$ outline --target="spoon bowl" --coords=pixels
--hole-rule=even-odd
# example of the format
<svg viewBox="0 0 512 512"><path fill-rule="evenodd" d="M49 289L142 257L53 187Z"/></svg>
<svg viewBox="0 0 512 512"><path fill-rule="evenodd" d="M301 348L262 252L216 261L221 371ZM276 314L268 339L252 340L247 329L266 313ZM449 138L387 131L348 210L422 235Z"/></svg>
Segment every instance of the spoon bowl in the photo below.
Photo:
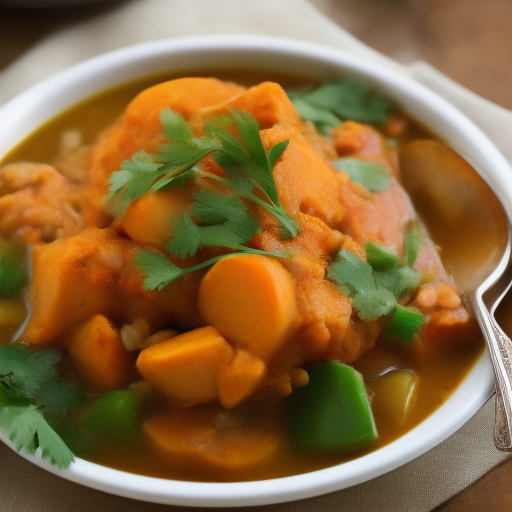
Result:
<svg viewBox="0 0 512 512"><path fill-rule="evenodd" d="M468 299L484 336L494 369L496 381L495 445L502 451L512 451L512 343L495 319L495 311L511 286L512 278L510 221L504 206L488 184L466 160L446 145L432 140L419 140L408 144L400 153L401 178L412 199L419 214L426 222L428 231L443 248L443 261Z"/></svg>

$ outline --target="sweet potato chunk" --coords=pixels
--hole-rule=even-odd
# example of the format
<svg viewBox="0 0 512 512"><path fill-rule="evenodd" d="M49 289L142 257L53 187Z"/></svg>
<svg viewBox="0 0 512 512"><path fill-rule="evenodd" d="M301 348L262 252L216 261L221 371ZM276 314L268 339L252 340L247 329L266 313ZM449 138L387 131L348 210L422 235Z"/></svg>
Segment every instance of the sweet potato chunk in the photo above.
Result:
<svg viewBox="0 0 512 512"><path fill-rule="evenodd" d="M221 470L230 473L246 471L267 463L278 456L282 448L282 441L275 427L263 422L247 423L235 416L230 418L230 412L217 414L208 408L201 410L185 410L176 415L156 415L145 422L143 429L143 433L157 452L171 463L178 464L204 472Z"/></svg>
<svg viewBox="0 0 512 512"><path fill-rule="evenodd" d="M272 146L285 140L289 140L289 144L274 168L273 175L281 203L287 212L292 216L296 216L301 212L319 218L328 226L337 229L344 215L344 207L340 204L339 193L339 181L336 173L309 144L299 131L293 128L284 128L279 125L261 132L262 141L267 150Z"/></svg>
<svg viewBox="0 0 512 512"><path fill-rule="evenodd" d="M104 315L94 315L75 326L66 332L64 336L64 344L70 355L76 367L78 373L88 388L101 392L122 388L128 383L135 360L134 356L126 350L121 340L119 332Z"/></svg>
<svg viewBox="0 0 512 512"><path fill-rule="evenodd" d="M190 274L166 287L162 292L144 290L144 279L134 266L133 257L141 247L129 240L121 238L111 229L102 230L91 228L73 237L34 247L32 257L33 275L29 297L32 314L19 340L31 343L44 343L55 339L67 329L83 319L98 313L117 318L124 323L131 323L140 317L153 329L174 321L185 327L194 327L200 324L197 308L197 293L201 275Z"/></svg>
<svg viewBox="0 0 512 512"><path fill-rule="evenodd" d="M243 349L238 349L233 359L219 369L217 382L219 401L225 408L231 408L243 399L247 397L258 387L265 375L267 369L265 363L260 359L254 356L249 352Z"/></svg>
<svg viewBox="0 0 512 512"><path fill-rule="evenodd" d="M143 244L149 244L162 250L171 238L173 228L177 221L182 218L184 210L193 203L192 194L198 190L192 185L184 187L179 187L148 193L131 203L121 220L121 227L131 239Z"/></svg>
<svg viewBox="0 0 512 512"><path fill-rule="evenodd" d="M95 202L100 206L102 197L107 193L107 183L111 174L119 169L122 162L131 158L133 154L143 149L150 153L154 153L158 151L163 141L161 136L162 128L160 121L160 113L165 107L180 114L187 120L193 112L202 108L224 102L246 89L229 82L224 82L211 78L181 78L159 84L149 88L140 93L127 107L124 118L116 125L105 132L102 136L92 155L92 181L94 185L94 194Z"/></svg>
<svg viewBox="0 0 512 512"><path fill-rule="evenodd" d="M270 128L277 124L284 126L290 126L299 128L303 125L300 116L282 88L279 84L271 82L265 82L252 87L221 104L205 108L199 111L191 119L192 126L201 126L203 118L210 117L216 117L224 115L235 109L243 110L250 113L257 121L261 129L265 129Z"/></svg>
<svg viewBox="0 0 512 512"><path fill-rule="evenodd" d="M268 360L278 350L292 338L298 327L299 320L296 305L293 280L287 270L276 260L265 256L247 254L225 258L219 261L210 269L201 282L198 300L199 310L206 323L213 326L232 343L247 350L252 354L264 360Z"/></svg>
<svg viewBox="0 0 512 512"><path fill-rule="evenodd" d="M153 387L164 394L187 405L211 402L217 398L217 376L220 368L233 358L233 347L212 327L203 327L188 332L143 350L139 355L136 365L142 375L149 383Z"/></svg>

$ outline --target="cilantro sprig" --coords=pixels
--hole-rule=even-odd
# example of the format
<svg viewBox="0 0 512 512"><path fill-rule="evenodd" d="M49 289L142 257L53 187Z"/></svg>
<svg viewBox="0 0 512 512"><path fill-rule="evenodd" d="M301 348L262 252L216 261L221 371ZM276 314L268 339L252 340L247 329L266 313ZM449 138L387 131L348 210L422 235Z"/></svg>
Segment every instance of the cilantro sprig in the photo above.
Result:
<svg viewBox="0 0 512 512"><path fill-rule="evenodd" d="M352 181L356 182L362 185L372 192L382 192L390 186L391 182L391 177L388 169L383 163L362 160L355 158L341 158L331 162L334 167L338 170L348 173Z"/></svg>
<svg viewBox="0 0 512 512"><path fill-rule="evenodd" d="M149 191L184 185L193 174L222 182L231 189L234 194L249 199L271 212L279 220L284 238L297 236L300 229L298 223L287 214L280 203L272 173L276 163L288 144L287 140L273 146L266 152L262 142L257 121L249 113L239 110L234 110L222 118L210 120L206 123L204 137L195 138L190 128L182 116L167 108L162 111L160 118L163 128L163 136L169 141L162 146L158 154L149 154L143 150L133 155L131 159L123 162L120 170L113 173L110 179L109 193L104 200L106 210L118 217L122 216L132 201L140 197ZM227 179L200 170L196 165L210 153L227 175ZM262 193L266 200L261 199L254 189ZM239 137L230 132L230 128L235 128Z"/></svg>
<svg viewBox="0 0 512 512"><path fill-rule="evenodd" d="M273 253L247 247L243 247L239 252L223 254L209 259L196 265L184 268L181 268L174 264L165 254L148 251L140 251L134 256L134 261L137 268L145 278L144 287L149 290L161 290L176 280L189 273L197 271L207 267L226 257L235 257L242 254L254 254L263 255L268 257L287 258L288 256L283 254Z"/></svg>
<svg viewBox="0 0 512 512"><path fill-rule="evenodd" d="M349 119L365 123L382 123L386 121L395 105L393 101L360 81L347 78L341 78L327 81L315 89L308 87L298 90L287 91L288 96L303 119L313 122L319 130L324 132L328 129L337 126L344 120Z"/></svg>
<svg viewBox="0 0 512 512"><path fill-rule="evenodd" d="M341 250L334 261L328 268L326 277L335 283L344 294L352 299L352 304L362 321L372 321L389 316L392 320L398 311L399 317L395 322L399 322L405 311L406 320L414 314L413 324L418 330L424 320L421 314L415 309L402 306L397 302L414 291L420 283L423 276L408 264L400 264L398 254L390 249L375 243L370 242L365 246L369 262L365 262L348 250ZM409 327L408 333L412 332Z"/></svg>
<svg viewBox="0 0 512 512"><path fill-rule="evenodd" d="M55 431L51 428L46 419L46 415L64 415L68 410L76 408L85 398L84 392L75 384L62 378L54 367L61 359L60 351L54 350L32 352L26 347L12 345L0 348L0 429L5 432L18 451L23 449L32 455L40 447L42 457L61 468L67 468L74 458L73 454Z"/></svg>

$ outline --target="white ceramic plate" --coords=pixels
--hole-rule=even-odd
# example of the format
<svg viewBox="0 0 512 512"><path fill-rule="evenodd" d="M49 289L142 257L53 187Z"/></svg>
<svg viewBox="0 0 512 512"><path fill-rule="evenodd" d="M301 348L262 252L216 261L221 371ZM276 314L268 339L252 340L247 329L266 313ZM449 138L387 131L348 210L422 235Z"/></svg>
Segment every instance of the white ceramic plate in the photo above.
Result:
<svg viewBox="0 0 512 512"><path fill-rule="evenodd" d="M23 93L0 109L0 157L45 121L81 100L95 93L138 77L171 70L190 72L194 70L217 68L260 69L305 75L320 79L346 74L361 77L394 99L410 114L464 155L499 194L509 212L512 204L512 193L508 180L511 170L506 161L483 133L455 108L416 82L391 70L357 57L328 48L303 42L272 38L236 36L205 36L153 42L119 50L84 62L54 76ZM334 467L302 475L263 481L232 483L201 483L166 480L130 474L100 466L79 459L67 470L60 470L36 457L21 454L36 464L67 479L98 489L123 496L167 504L216 507L225 506L259 505L301 499L345 488L371 479L402 465L432 448L456 431L482 406L493 390L494 378L485 352L473 369L451 397L421 424L396 441L370 454Z"/></svg>

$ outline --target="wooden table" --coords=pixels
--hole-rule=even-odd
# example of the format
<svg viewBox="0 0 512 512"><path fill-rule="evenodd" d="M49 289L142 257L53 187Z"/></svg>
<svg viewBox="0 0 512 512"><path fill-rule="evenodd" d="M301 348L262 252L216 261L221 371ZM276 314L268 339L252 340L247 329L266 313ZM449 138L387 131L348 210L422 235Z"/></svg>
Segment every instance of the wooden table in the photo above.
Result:
<svg viewBox="0 0 512 512"><path fill-rule="evenodd" d="M512 109L512 67L508 56L512 48L512 1L505 0L310 0L322 11L368 45L402 63L407 63L417 59L426 60L450 77L482 96L508 109ZM68 24L97 15L110 7L99 5L70 8L30 10L0 7L0 71L46 35ZM436 512L508 512L512 510L512 458L491 471L470 487L438 508Z"/></svg>

